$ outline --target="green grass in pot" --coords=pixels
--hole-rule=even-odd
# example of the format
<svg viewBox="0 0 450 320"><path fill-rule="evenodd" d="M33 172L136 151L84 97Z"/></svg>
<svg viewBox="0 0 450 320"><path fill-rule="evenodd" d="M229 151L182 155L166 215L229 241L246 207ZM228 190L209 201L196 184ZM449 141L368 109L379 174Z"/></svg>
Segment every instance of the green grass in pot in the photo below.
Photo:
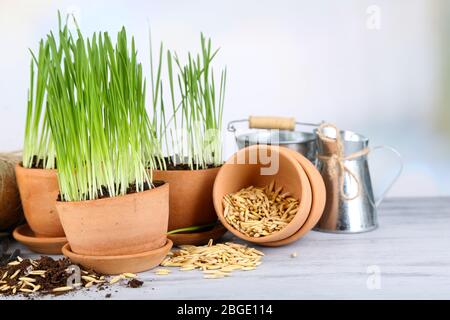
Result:
<svg viewBox="0 0 450 320"><path fill-rule="evenodd" d="M201 33L201 53L194 55L188 52L186 64L182 63L177 54L167 50L166 55L168 86L171 110L166 110L167 104L164 100L164 84L162 78L162 71L164 56L162 43L160 47L158 65L155 73L153 66L153 53L150 53L152 87L153 117L153 123L165 154L166 159L170 161L169 165L173 168L178 166L192 170L204 169L221 166L222 162L222 125L226 80L226 68L220 72L219 87L212 66L212 62L219 50L212 51L211 39L206 39Z"/></svg>
<svg viewBox="0 0 450 320"><path fill-rule="evenodd" d="M169 234L207 231L216 225L217 217L214 210L211 196L214 180L219 168L222 164L222 125L226 80L226 69L222 70L217 80L211 64L219 50L212 50L211 40L205 38L202 33L200 38L201 51L197 54L188 53L186 61L183 63L177 54L168 50L164 52L162 43L159 49L159 59L154 69L152 49L150 53L151 76L152 82L153 123L157 131L156 135L161 142L161 147L164 151L165 166L159 167L154 176L170 183L170 203ZM164 88L168 91L169 102L166 104ZM163 74L167 76L167 84L163 80ZM163 67L164 60L167 65Z"/></svg>
<svg viewBox="0 0 450 320"><path fill-rule="evenodd" d="M64 53L60 60L54 58L51 62L49 88L50 112L49 117L58 157L58 173L62 200L67 201L91 200L106 196L112 197L126 194L131 185L139 192L143 191L147 185L151 187L151 179L145 167L154 167L155 151L158 146L151 134L152 128L145 107L145 83L142 72L142 66L137 61L137 53L133 38L130 51L127 44L126 30L122 29L118 34L116 47L107 33L93 35L92 39L85 40L79 30L76 40L62 38L60 45ZM59 49L54 37L49 36L50 48L55 58Z"/></svg>
<svg viewBox="0 0 450 320"><path fill-rule="evenodd" d="M167 232L169 191L168 184L162 186L154 184L148 167L153 168L158 157L158 143L154 138L152 125L145 108L145 81L141 65L138 61L134 38L128 41L126 32L123 27L114 43L108 33L94 33L91 38L84 38L79 29L69 37L60 37L59 44L51 33L48 38L52 58L49 64L48 98L49 102L49 121L58 159L58 178L60 190L60 198L56 205L58 213L72 251L78 254L90 256L112 256L131 255L150 251L166 246ZM130 270L143 271L134 266L130 265Z"/></svg>
<svg viewBox="0 0 450 320"><path fill-rule="evenodd" d="M36 54L31 52L32 58L30 68L30 86L28 94L28 100L22 161L22 165L17 164L15 168L15 174L24 212L28 225L36 235L43 237L64 237L64 232L57 215L55 205L57 196L59 192L56 170L57 163L55 147L49 124L50 100L48 94L48 85L50 74L50 66L53 56L59 57L62 53L62 47L57 47L52 53L48 39L42 39L39 44L39 49ZM59 36L65 38L69 37L67 26L63 26L59 18Z"/></svg>
<svg viewBox="0 0 450 320"><path fill-rule="evenodd" d="M33 168L54 169L56 164L55 161L55 150L52 141L48 121L48 117L46 113L47 95L46 91L48 79L48 68L49 47L48 42L41 40L39 44L39 48L36 56L30 49L32 56L30 67L30 85L28 95L24 143L22 157L22 164L24 168Z"/></svg>

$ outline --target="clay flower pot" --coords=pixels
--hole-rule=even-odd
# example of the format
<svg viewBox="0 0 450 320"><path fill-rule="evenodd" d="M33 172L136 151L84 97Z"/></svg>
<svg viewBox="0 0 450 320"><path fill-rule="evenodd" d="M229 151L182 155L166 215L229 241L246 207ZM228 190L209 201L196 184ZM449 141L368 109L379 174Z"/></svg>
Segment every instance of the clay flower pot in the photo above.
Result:
<svg viewBox="0 0 450 320"><path fill-rule="evenodd" d="M166 245L169 210L169 183L146 191L114 197L85 201L63 202L59 200L56 204L58 213L72 251L77 254L91 256L116 256L137 254L157 249Z"/></svg>
<svg viewBox="0 0 450 320"><path fill-rule="evenodd" d="M170 197L169 231L181 228L211 224L218 220L215 212L212 197L212 192L215 179L220 168L212 168L201 170L153 170L153 179L168 182L170 185Z"/></svg>
<svg viewBox="0 0 450 320"><path fill-rule="evenodd" d="M59 193L59 189L56 170L40 169L33 169L25 168L18 163L15 167L16 177L24 214L29 226L37 237L64 237L64 231L61 224L55 207L57 198Z"/></svg>
<svg viewBox="0 0 450 320"><path fill-rule="evenodd" d="M293 150L286 148L305 170L311 185L312 191L312 204L311 211L306 221L300 229L296 233L289 237L279 241L270 242L264 243L264 245L273 247L285 245L296 241L299 239L312 229L318 222L324 211L326 200L326 190L324 181L320 173L314 165L305 157Z"/></svg>
<svg viewBox="0 0 450 320"><path fill-rule="evenodd" d="M241 239L251 242L261 244L283 240L293 235L300 229L307 219L311 210L312 200L312 193L310 183L304 169L288 150L274 146L260 145L254 145L240 150L231 157L221 168L216 178L213 191L213 199L216 212L221 222L228 230ZM229 224L223 215L223 197L227 194L235 192L251 185L258 187L262 187L270 184L274 179L276 186L283 186L283 192L289 192L300 202L298 210L293 220L284 228L267 236L257 238L248 236L242 233ZM267 165L269 159L278 159L278 167L276 170L274 161ZM273 169L265 172L261 168L267 168L273 165ZM271 158L265 158L265 153Z"/></svg>

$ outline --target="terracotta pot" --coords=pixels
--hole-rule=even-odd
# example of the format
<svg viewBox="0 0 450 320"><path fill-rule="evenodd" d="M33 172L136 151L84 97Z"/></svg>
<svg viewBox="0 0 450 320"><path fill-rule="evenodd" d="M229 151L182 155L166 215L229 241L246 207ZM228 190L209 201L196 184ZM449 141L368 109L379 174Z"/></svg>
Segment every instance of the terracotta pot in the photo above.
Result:
<svg viewBox="0 0 450 320"><path fill-rule="evenodd" d="M57 201L56 206L62 224L72 251L78 255L99 256L106 256L129 255L150 251L164 246L167 241L167 232L169 209L169 183L147 191L120 196L86 201L65 202Z"/></svg>
<svg viewBox="0 0 450 320"><path fill-rule="evenodd" d="M38 169L31 169L22 167L19 163L15 168L16 177L21 200L25 217L29 226L37 237L64 237L64 232L55 207L57 198L59 193L59 189L56 170Z"/></svg>
<svg viewBox="0 0 450 320"><path fill-rule="evenodd" d="M215 179L220 168L212 168L201 170L165 170L167 171L157 170L153 171L153 179L168 182L170 185L170 200L169 231L181 228L211 224L217 220L212 199L212 191Z"/></svg>
<svg viewBox="0 0 450 320"><path fill-rule="evenodd" d="M223 225L231 232L238 237L247 241L262 244L268 242L278 241L292 236L296 231L300 229L308 217L311 209L312 201L311 187L307 175L296 159L284 148L280 148L275 146L259 145L254 145L240 150L236 153L223 165L218 174L214 186L213 195L214 205L218 216ZM225 195L231 193L236 192L243 188L251 185L261 187L270 184L274 179L276 186L283 186L283 192L289 192L300 202L298 210L293 220L284 228L267 236L256 238L247 236L237 230L227 222L223 215L223 207L222 200ZM274 168L273 172L263 172L261 168L266 168L271 165L263 165L269 160L262 155L266 154L273 159L278 159L278 169ZM272 165L276 162L271 161Z"/></svg>
<svg viewBox="0 0 450 320"><path fill-rule="evenodd" d="M308 159L297 152L287 149L297 160L304 169L310 182L312 190L312 204L311 211L304 225L295 233L291 236L282 240L278 241L263 243L262 245L272 247L286 245L298 240L313 228L318 222L324 211L326 200L326 190L324 181L320 173L312 163Z"/></svg>

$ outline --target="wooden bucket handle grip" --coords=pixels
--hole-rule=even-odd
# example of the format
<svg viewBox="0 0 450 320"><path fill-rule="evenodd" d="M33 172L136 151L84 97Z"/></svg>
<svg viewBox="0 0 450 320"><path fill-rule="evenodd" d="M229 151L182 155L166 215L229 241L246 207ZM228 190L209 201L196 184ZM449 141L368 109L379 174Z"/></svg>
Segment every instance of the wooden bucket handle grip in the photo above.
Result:
<svg viewBox="0 0 450 320"><path fill-rule="evenodd" d="M266 129L272 129L287 130L294 131L296 124L295 118L291 117L280 117L260 116L249 116L249 128Z"/></svg>

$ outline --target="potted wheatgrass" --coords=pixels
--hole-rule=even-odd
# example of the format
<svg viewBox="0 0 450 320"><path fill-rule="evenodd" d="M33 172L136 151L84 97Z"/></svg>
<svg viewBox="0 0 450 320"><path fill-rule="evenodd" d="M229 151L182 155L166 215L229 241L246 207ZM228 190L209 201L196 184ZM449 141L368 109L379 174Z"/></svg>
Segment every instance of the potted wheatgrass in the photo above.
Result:
<svg viewBox="0 0 450 320"><path fill-rule="evenodd" d="M48 41L40 40L38 54L32 53L30 72L30 85L28 95L28 102L22 159L22 163L17 165L15 169L17 182L25 216L28 224L35 236L42 238L49 238L64 237L64 232L55 209L56 199L59 192L56 174L56 164L55 151L48 122L48 112L47 85L49 74L49 60L50 50ZM16 229L20 237L30 233L25 229L29 226L23 226ZM67 36L66 26L60 33L63 38Z"/></svg>
<svg viewBox="0 0 450 320"><path fill-rule="evenodd" d="M80 31L71 38L61 37L59 45L51 35L49 41L52 58L50 62L48 91L49 109L48 116L58 161L58 177L60 194L56 207L70 246L65 246L62 251L73 260L106 273L137 272L153 267L159 263L170 249L171 243L167 238L169 207L169 184L153 182L147 167L154 167L154 159L158 157L158 144L154 139L152 126L145 109L145 83L142 72L142 65L138 62L134 39L129 47L125 28L118 33L115 46L107 32L94 34L91 39L84 39ZM161 255L158 260L150 259L155 253ZM58 56L58 47L62 48L63 54Z"/></svg>
<svg viewBox="0 0 450 320"><path fill-rule="evenodd" d="M212 67L212 62L218 51L211 48L211 39L206 39L201 33L201 52L195 56L189 53L185 65L181 62L177 55L167 51L166 55L168 84L164 88L170 92L170 102L165 104L162 76L163 54L163 45L160 46L158 66L155 74L151 55L152 90L153 96L153 121L164 152L164 166L159 166L154 172L155 178L166 181L170 183L170 198L169 237L177 244L198 244L223 235L222 226L216 226L217 219L212 200L212 190L215 178L222 163L222 143L221 134L226 78L226 69L221 72L217 80ZM171 106L166 110L166 104Z"/></svg>

